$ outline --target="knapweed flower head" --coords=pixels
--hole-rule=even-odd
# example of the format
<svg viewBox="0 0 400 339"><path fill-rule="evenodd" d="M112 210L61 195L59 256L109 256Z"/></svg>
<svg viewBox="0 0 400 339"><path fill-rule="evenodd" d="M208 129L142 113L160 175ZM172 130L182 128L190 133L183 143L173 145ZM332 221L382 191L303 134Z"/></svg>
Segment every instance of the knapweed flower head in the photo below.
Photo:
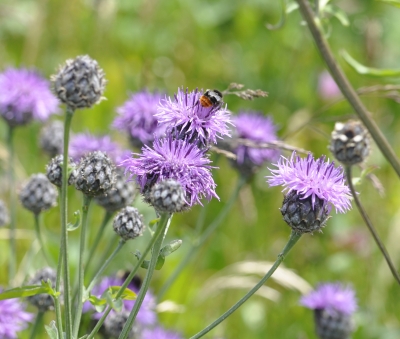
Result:
<svg viewBox="0 0 400 339"><path fill-rule="evenodd" d="M158 108L158 113L156 114L159 124L167 127L167 133L171 133L175 138L188 140L195 143L206 146L210 143L217 143L217 139L225 136L229 136L229 125L232 124L230 118L230 114L225 105L212 105L209 107L204 107L200 104L199 99L203 95L203 91L197 89L191 92L178 87L178 92L172 97L166 97L160 101Z"/></svg>
<svg viewBox="0 0 400 339"><path fill-rule="evenodd" d="M26 307L19 299L7 299L0 301L0 338L5 339L15 339L19 338L18 333L28 327L28 323L32 321L34 317L34 315L25 311ZM0 293L2 290L0 287Z"/></svg>
<svg viewBox="0 0 400 339"><path fill-rule="evenodd" d="M284 186L284 191L289 193L293 191L299 195L300 199L304 199L311 198L312 209L315 207L316 199L318 198L328 204L332 204L335 208L337 212L344 213L351 208L350 198L351 196L349 187L345 183L344 175L342 167L335 167L334 162L331 162L323 156L315 160L312 154L308 154L307 158L300 158L294 151L289 159L282 156L276 165L277 169L270 169L272 175L267 177L267 181L271 187L280 185Z"/></svg>
<svg viewBox="0 0 400 339"><path fill-rule="evenodd" d="M159 126L156 116L158 106L160 101L165 96L159 92L152 93L143 89L143 91L132 94L128 100L121 106L116 109L118 114L113 123L113 127L122 131L127 132L133 145L139 147L153 142L155 138L161 137L165 131L165 127Z"/></svg>
<svg viewBox="0 0 400 339"><path fill-rule="evenodd" d="M50 89L50 83L34 70L9 68L0 74L0 114L10 126L16 126L26 124L32 120L44 121L48 119L50 115L58 112L58 100L52 93Z"/></svg>
<svg viewBox="0 0 400 339"><path fill-rule="evenodd" d="M155 311L156 305L156 300L153 294L149 291L148 291L140 308L136 319L141 325L150 326L154 325L157 321L157 315ZM91 294L99 298L101 297L104 292L112 286L122 286L124 279L114 276L105 277L92 289ZM132 310L136 300L123 300L123 310L129 312ZM88 312L94 310L94 307L88 302L84 302L83 312ZM127 287L134 292L139 293L139 289L133 282ZM91 316L95 319L100 319L104 312L96 312Z"/></svg>
<svg viewBox="0 0 400 339"><path fill-rule="evenodd" d="M183 339L182 335L176 332L170 330L166 330L166 329L160 326L156 326L156 327L149 328L151 327L144 328L141 334L141 339Z"/></svg>
<svg viewBox="0 0 400 339"><path fill-rule="evenodd" d="M340 283L323 283L318 286L315 290L311 292L307 295L302 297L300 301L300 304L310 309L315 310L317 309L338 312L349 315L353 314L357 308L357 303L354 290L350 286L346 286Z"/></svg>
<svg viewBox="0 0 400 339"><path fill-rule="evenodd" d="M142 148L142 154L133 154L137 157L127 159L121 163L131 175L136 177L137 182L146 198L154 184L169 179L174 179L181 185L185 192L187 204L191 206L196 203L202 204L200 201L203 196L210 201L212 197L218 198L215 191L216 185L211 174L211 162L204 152L195 145L183 140L174 139L170 138L160 139L155 141L152 148L146 146Z"/></svg>
<svg viewBox="0 0 400 339"><path fill-rule="evenodd" d="M86 155L91 152L100 151L105 153L116 163L118 163L130 155L130 151L122 150L120 146L116 143L112 141L110 136L107 135L103 136L95 136L88 133L80 133L72 136L69 147L69 156L73 158L73 160L77 162Z"/></svg>
<svg viewBox="0 0 400 339"><path fill-rule="evenodd" d="M277 140L276 130L276 126L274 125L271 117L264 116L257 112L240 112L233 120L236 128L235 137L246 139L253 142L258 143L272 142ZM277 160L279 156L280 152L276 149L250 147L242 145L239 145L235 150L237 158L237 164L240 166L247 165L246 167L262 166L265 162Z"/></svg>

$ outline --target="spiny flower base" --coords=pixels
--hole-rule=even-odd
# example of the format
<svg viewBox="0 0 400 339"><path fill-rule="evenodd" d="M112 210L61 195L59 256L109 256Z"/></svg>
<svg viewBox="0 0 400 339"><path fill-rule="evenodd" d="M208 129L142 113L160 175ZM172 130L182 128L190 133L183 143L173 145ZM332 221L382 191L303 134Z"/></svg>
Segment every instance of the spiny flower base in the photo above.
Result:
<svg viewBox="0 0 400 339"><path fill-rule="evenodd" d="M329 217L330 207L324 200L315 197L314 208L312 206L312 196L303 199L294 191L287 194L284 198L281 210L284 221L296 232L301 233L311 233L320 230L325 224Z"/></svg>
<svg viewBox="0 0 400 339"><path fill-rule="evenodd" d="M317 334L320 339L349 339L351 334L353 331L353 326L351 318L349 315L339 312L316 309L314 314L315 318L316 330Z"/></svg>

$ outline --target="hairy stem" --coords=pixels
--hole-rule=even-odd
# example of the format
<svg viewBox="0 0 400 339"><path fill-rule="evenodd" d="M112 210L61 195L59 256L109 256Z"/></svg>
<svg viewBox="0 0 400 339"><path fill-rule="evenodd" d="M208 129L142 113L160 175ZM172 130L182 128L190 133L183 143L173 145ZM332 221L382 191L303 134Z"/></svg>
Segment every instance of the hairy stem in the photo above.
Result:
<svg viewBox="0 0 400 339"><path fill-rule="evenodd" d="M7 144L8 150L8 170L9 192L10 223L10 242L9 249L10 247L9 268L8 276L9 282L9 287L13 287L14 278L16 270L16 257L17 253L16 248L16 197L15 185L14 166L14 146L13 142L14 128L10 126L8 128Z"/></svg>
<svg viewBox="0 0 400 339"><path fill-rule="evenodd" d="M36 318L31 331L29 339L34 339L36 336L38 332L40 327L43 326L43 322L44 312L40 311L37 314Z"/></svg>

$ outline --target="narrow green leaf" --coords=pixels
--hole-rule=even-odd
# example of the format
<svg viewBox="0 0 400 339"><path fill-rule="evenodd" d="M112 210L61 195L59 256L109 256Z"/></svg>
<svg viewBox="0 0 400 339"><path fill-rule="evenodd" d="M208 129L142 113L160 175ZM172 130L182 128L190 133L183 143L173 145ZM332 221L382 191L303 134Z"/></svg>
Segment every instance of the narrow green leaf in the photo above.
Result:
<svg viewBox="0 0 400 339"><path fill-rule="evenodd" d="M127 288L126 288L123 293L122 292L121 298L125 300L136 300L137 296L136 293L131 290ZM121 288L121 286L110 286L109 288L109 292L110 290L112 296L115 297L119 292Z"/></svg>
<svg viewBox="0 0 400 339"><path fill-rule="evenodd" d="M343 26L349 26L349 20L346 13L340 8L337 6L333 5L329 5L324 8L324 12L332 15L338 19Z"/></svg>
<svg viewBox="0 0 400 339"><path fill-rule="evenodd" d="M50 322L49 326L47 325L45 325L45 329L48 335L51 339L59 339L58 331L56 325L55 321L54 320Z"/></svg>
<svg viewBox="0 0 400 339"><path fill-rule="evenodd" d="M157 224L160 220L160 218L156 218L158 219L154 219L149 222L149 226L151 227Z"/></svg>
<svg viewBox="0 0 400 339"><path fill-rule="evenodd" d="M274 25L270 24L266 24L267 29L272 30L277 30L283 27L285 23L286 19L287 12L286 9L286 0L281 0L281 14L280 19L277 24Z"/></svg>
<svg viewBox="0 0 400 339"><path fill-rule="evenodd" d="M78 210L74 212L75 221L74 224L70 223L67 224L67 230L69 231L73 231L77 229L78 229L81 224L81 219L80 210Z"/></svg>
<svg viewBox="0 0 400 339"><path fill-rule="evenodd" d="M179 249L182 243L182 240L179 239L171 241L168 245L166 245L161 249L160 254L164 256L165 257L176 251L178 249Z"/></svg>
<svg viewBox="0 0 400 339"><path fill-rule="evenodd" d="M31 285L29 286L24 286L7 290L0 293L0 300L25 297L32 296L39 294L45 293L53 295L53 290L50 286L46 285L42 286L38 285Z"/></svg>
<svg viewBox="0 0 400 339"><path fill-rule="evenodd" d="M361 64L353 58L351 57L347 51L343 50L341 53L343 58L345 59L348 64L356 70L359 74L363 74L368 75L380 77L392 77L396 76L396 77L400 76L400 69L379 69L367 67Z"/></svg>
<svg viewBox="0 0 400 339"><path fill-rule="evenodd" d="M377 1L383 2L396 7L400 8L400 0L379 0Z"/></svg>
<svg viewBox="0 0 400 339"><path fill-rule="evenodd" d="M298 9L299 7L297 3L293 2L289 4L288 4L286 8L286 13L289 14L294 11Z"/></svg>

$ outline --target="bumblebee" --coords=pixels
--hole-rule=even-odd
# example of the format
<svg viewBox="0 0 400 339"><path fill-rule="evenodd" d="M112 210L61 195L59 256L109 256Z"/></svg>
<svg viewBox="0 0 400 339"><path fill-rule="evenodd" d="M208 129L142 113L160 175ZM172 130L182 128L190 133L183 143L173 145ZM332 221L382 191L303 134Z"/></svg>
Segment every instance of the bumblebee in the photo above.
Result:
<svg viewBox="0 0 400 339"><path fill-rule="evenodd" d="M212 107L218 107L222 106L223 102L223 97L222 93L218 90L214 89L213 90L207 89L204 93L199 99L199 102L202 107L207 107L205 108Z"/></svg>

